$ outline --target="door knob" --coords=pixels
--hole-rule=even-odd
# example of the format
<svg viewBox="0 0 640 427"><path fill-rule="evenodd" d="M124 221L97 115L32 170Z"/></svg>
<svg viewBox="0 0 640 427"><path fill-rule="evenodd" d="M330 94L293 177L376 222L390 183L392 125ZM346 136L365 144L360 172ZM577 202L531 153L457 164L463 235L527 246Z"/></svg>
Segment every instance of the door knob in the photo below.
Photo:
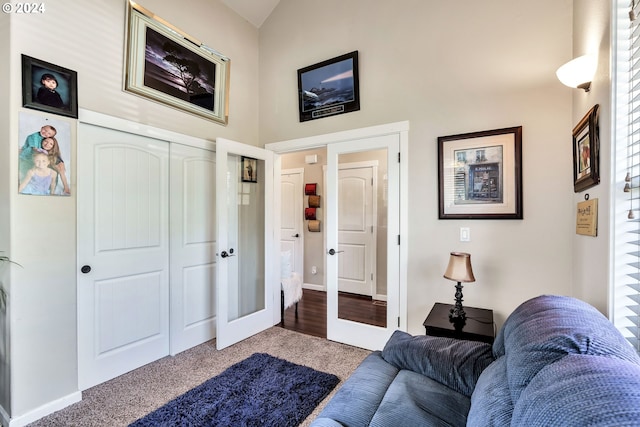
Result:
<svg viewBox="0 0 640 427"><path fill-rule="evenodd" d="M299 236L299 235L297 232L296 234L291 236L292 237L298 238Z"/></svg>
<svg viewBox="0 0 640 427"><path fill-rule="evenodd" d="M227 251L222 251L220 255L223 259L224 258L235 256L233 253L235 251L231 248L227 254Z"/></svg>
<svg viewBox="0 0 640 427"><path fill-rule="evenodd" d="M341 253L345 251L335 251L333 248L331 249L327 252L329 255L335 255L337 253Z"/></svg>
<svg viewBox="0 0 640 427"><path fill-rule="evenodd" d="M86 274L90 272L91 270L91 266L87 265L85 265L81 267L81 272L84 274Z"/></svg>

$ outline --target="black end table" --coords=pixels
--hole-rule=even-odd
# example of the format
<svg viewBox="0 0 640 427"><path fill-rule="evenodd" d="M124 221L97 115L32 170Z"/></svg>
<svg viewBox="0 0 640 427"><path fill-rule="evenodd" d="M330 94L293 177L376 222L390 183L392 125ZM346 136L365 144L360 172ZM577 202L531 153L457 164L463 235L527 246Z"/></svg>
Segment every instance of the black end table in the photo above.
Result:
<svg viewBox="0 0 640 427"><path fill-rule="evenodd" d="M450 310L454 307L452 304L436 303L423 323L427 335L456 338L460 339L485 342L491 344L494 342L494 333L493 310L469 307L463 307L466 314L466 322L462 328L458 329L454 328L454 324L450 322L449 317Z"/></svg>

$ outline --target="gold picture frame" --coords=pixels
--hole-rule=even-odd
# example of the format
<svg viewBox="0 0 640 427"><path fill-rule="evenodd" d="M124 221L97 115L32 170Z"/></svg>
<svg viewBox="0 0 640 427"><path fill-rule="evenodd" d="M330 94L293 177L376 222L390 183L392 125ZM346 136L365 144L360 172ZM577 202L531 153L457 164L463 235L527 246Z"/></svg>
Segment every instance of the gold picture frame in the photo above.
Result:
<svg viewBox="0 0 640 427"><path fill-rule="evenodd" d="M211 120L224 125L228 124L228 98L230 59L183 32L136 3L129 0L127 44L125 63L125 90L167 105Z"/></svg>

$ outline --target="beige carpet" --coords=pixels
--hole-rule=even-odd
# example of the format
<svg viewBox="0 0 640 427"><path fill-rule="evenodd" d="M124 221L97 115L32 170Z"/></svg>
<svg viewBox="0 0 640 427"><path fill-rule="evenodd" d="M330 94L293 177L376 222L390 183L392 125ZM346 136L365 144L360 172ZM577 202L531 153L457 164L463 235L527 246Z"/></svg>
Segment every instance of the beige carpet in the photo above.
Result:
<svg viewBox="0 0 640 427"><path fill-rule="evenodd" d="M125 426L221 372L230 366L257 352L262 352L322 371L337 375L342 381L334 390L301 425L308 426L344 381L370 352L362 349L341 344L283 329L279 327L273 327L259 334L221 351L215 350L215 341L205 343L172 357L166 357L83 392L82 401L30 424L31 427L72 426L76 427Z"/></svg>

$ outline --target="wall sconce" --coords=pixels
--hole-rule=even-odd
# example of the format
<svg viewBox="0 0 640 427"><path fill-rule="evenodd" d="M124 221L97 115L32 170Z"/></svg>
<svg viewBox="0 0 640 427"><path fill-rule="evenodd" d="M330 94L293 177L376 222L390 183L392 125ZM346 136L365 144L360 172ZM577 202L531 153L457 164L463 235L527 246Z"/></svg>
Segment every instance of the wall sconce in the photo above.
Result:
<svg viewBox="0 0 640 427"><path fill-rule="evenodd" d="M563 65L555 72L559 80L565 85L574 88L584 89L586 93L590 91L591 82L595 73L597 65L597 57L594 55L585 55L574 59Z"/></svg>

